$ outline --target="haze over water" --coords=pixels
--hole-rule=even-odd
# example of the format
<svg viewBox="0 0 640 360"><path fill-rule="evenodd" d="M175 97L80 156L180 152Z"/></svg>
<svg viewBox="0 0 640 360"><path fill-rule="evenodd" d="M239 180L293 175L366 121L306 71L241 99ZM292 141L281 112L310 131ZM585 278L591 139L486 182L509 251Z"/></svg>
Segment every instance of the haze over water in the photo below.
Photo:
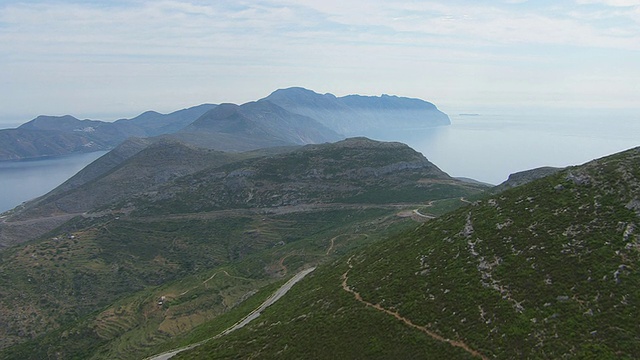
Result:
<svg viewBox="0 0 640 360"><path fill-rule="evenodd" d="M492 184L500 184L512 173L543 166L554 166L561 167L579 164L640 145L640 112L626 111L584 111L578 112L482 110L473 115L461 115L469 112L444 109L450 116L453 125L409 132L398 132L390 131L374 138L381 140L404 142L423 154L432 162L452 176L471 178ZM0 211L6 211L26 201L44 194L57 186L104 153L74 155L55 159L0 163Z"/></svg>
<svg viewBox="0 0 640 360"><path fill-rule="evenodd" d="M452 176L466 177L493 184L498 184L506 180L511 173L543 166L563 167L582 163L631 148L640 146L640 111L609 111L587 110L572 111L483 110L469 116L467 112L444 109L450 117L452 125L408 134L385 134L378 138L386 140L401 140L422 153L432 162Z"/></svg>

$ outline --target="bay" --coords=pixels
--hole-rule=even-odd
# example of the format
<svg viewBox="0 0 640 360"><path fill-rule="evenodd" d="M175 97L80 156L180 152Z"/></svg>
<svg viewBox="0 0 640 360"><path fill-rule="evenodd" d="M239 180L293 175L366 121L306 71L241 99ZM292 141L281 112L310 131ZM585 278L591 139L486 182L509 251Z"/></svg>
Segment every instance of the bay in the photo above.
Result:
<svg viewBox="0 0 640 360"><path fill-rule="evenodd" d="M562 111L547 110L525 111L520 110L490 109L471 114L463 111L448 111L452 125L428 129L417 129L411 132L389 132L378 137L381 140L394 140L404 142L423 154L432 162L451 176L470 178L492 184L498 184L506 180L511 173L546 166L563 167L582 164L591 160L635 147L640 146L640 111L625 110L589 111L584 110Z"/></svg>
<svg viewBox="0 0 640 360"><path fill-rule="evenodd" d="M0 212L4 212L13 208L28 200L41 196L53 189L65 181L87 165L106 153L103 151L84 154L77 154L61 157L37 160L6 162L0 162Z"/></svg>
<svg viewBox="0 0 640 360"><path fill-rule="evenodd" d="M512 173L543 166L563 167L576 165L634 147L640 146L640 111L576 111L487 109L470 112L466 109L447 110L452 124L448 126L407 131L395 131L391 129L372 137L379 140L404 142L424 155L433 163L452 176L470 178L492 184L500 184ZM96 152L34 161L0 162L0 212L11 209L25 201L44 195L106 152Z"/></svg>

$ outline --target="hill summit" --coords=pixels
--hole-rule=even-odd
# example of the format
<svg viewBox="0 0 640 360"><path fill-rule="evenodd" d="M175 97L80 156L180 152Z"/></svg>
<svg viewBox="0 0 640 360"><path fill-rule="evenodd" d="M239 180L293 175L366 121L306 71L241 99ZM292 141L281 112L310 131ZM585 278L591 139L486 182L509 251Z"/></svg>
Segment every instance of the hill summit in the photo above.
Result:
<svg viewBox="0 0 640 360"><path fill-rule="evenodd" d="M340 140L342 136L311 118L292 113L270 102L250 102L242 105L230 104L222 104L202 115L191 124L172 137L197 145L227 151L241 151L269 147L293 145L302 145L312 143L321 143Z"/></svg>

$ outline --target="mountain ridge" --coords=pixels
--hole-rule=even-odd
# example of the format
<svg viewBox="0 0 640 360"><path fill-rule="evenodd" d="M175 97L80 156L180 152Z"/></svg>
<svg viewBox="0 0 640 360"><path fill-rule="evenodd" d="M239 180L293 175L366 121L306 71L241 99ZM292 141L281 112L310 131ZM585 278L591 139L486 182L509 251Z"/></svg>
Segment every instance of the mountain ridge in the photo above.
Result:
<svg viewBox="0 0 640 360"><path fill-rule="evenodd" d="M331 93L322 95L310 90L299 87L293 87L284 89L279 89L259 101L270 101L292 112L311 117L337 132L349 137L358 136L376 137L392 126L394 129L407 131L451 124L449 117L443 113L433 104L419 99L386 95L378 96L349 95L342 97L337 97Z"/></svg>
<svg viewBox="0 0 640 360"><path fill-rule="evenodd" d="M70 115L58 116L51 116L41 115L30 121L14 129L0 129L0 161L32 159L61 156L76 153L110 150L129 137L149 137L174 132L187 125L203 113L216 105L204 104L166 114L148 111L131 119L121 119L114 122L109 122L88 119L80 120Z"/></svg>
<svg viewBox="0 0 640 360"><path fill-rule="evenodd" d="M300 87L276 90L268 96L259 100L238 105L248 121L257 121L258 126L250 131L245 125L245 132L229 132L219 133L210 131L216 127L204 126L201 130L192 124L200 117L218 105L203 104L165 114L150 110L130 119L120 119L113 122L86 119L80 120L70 115L58 116L42 115L14 129L0 129L0 161L34 159L86 152L110 150L129 137L169 137L198 146L220 150L243 151L272 146L281 146L338 140L342 138L356 136L379 137L390 127L402 131L407 131L451 124L448 116L440 111L431 103L419 99L400 97L394 95L370 96L351 95L340 97L330 94L321 95L309 90ZM283 123L277 126L273 120L277 118ZM202 129L208 129L204 135Z"/></svg>
<svg viewBox="0 0 640 360"><path fill-rule="evenodd" d="M223 104L205 113L188 126L173 135L179 139L200 146L220 150L245 151L268 147L292 145L302 145L312 143L321 143L339 140L343 137L313 119L292 113L270 102L249 102L241 105L231 104ZM220 141L220 137L227 138L226 144ZM234 142L227 139L238 139Z"/></svg>

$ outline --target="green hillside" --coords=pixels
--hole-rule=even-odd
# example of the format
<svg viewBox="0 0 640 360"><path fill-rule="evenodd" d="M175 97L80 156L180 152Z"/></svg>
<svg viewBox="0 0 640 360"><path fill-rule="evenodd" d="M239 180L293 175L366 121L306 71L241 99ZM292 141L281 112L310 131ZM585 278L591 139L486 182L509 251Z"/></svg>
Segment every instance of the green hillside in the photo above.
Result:
<svg viewBox="0 0 640 360"><path fill-rule="evenodd" d="M474 194L484 187L459 181L448 176L420 154L405 144L378 142L363 138L353 138L332 144L310 145L285 153L234 162L218 167L213 167L179 179L153 193L146 193L127 201L137 214L154 214L172 212L182 212L189 213L236 208L267 208L308 204L326 204L330 203L367 204L420 203L430 200L459 197Z"/></svg>
<svg viewBox="0 0 640 360"><path fill-rule="evenodd" d="M640 259L640 147L629 151L566 170L479 201L423 225L356 251L321 267L298 284L282 299L245 328L178 355L174 359L255 358L325 359L344 358L494 358L501 359L532 358L631 359L640 354L639 300L640 296L640 276L637 270Z"/></svg>
<svg viewBox="0 0 640 360"><path fill-rule="evenodd" d="M124 193L113 193L114 202L67 222L40 238L0 252L0 331L1 358L14 359L70 358L135 359L156 353L204 332L188 334L199 325L218 327L206 323L242 306L250 306L269 294L264 291L304 267L326 262L417 224L413 219L423 221L428 210L439 211L440 201L448 207L464 205L460 198L481 193L485 188L452 179L419 154L403 144L377 142L366 139L350 139L336 144L314 145L288 151L225 156L179 147L193 162L184 159L187 175L174 172L175 179L156 187L140 186L142 192L129 196L136 177L149 183L153 161L168 150L160 144L146 149L99 177L64 192L61 198L108 191L109 178L113 180L111 191L122 189ZM172 150L169 164L180 164L180 153ZM191 175L192 167L206 168Z"/></svg>

